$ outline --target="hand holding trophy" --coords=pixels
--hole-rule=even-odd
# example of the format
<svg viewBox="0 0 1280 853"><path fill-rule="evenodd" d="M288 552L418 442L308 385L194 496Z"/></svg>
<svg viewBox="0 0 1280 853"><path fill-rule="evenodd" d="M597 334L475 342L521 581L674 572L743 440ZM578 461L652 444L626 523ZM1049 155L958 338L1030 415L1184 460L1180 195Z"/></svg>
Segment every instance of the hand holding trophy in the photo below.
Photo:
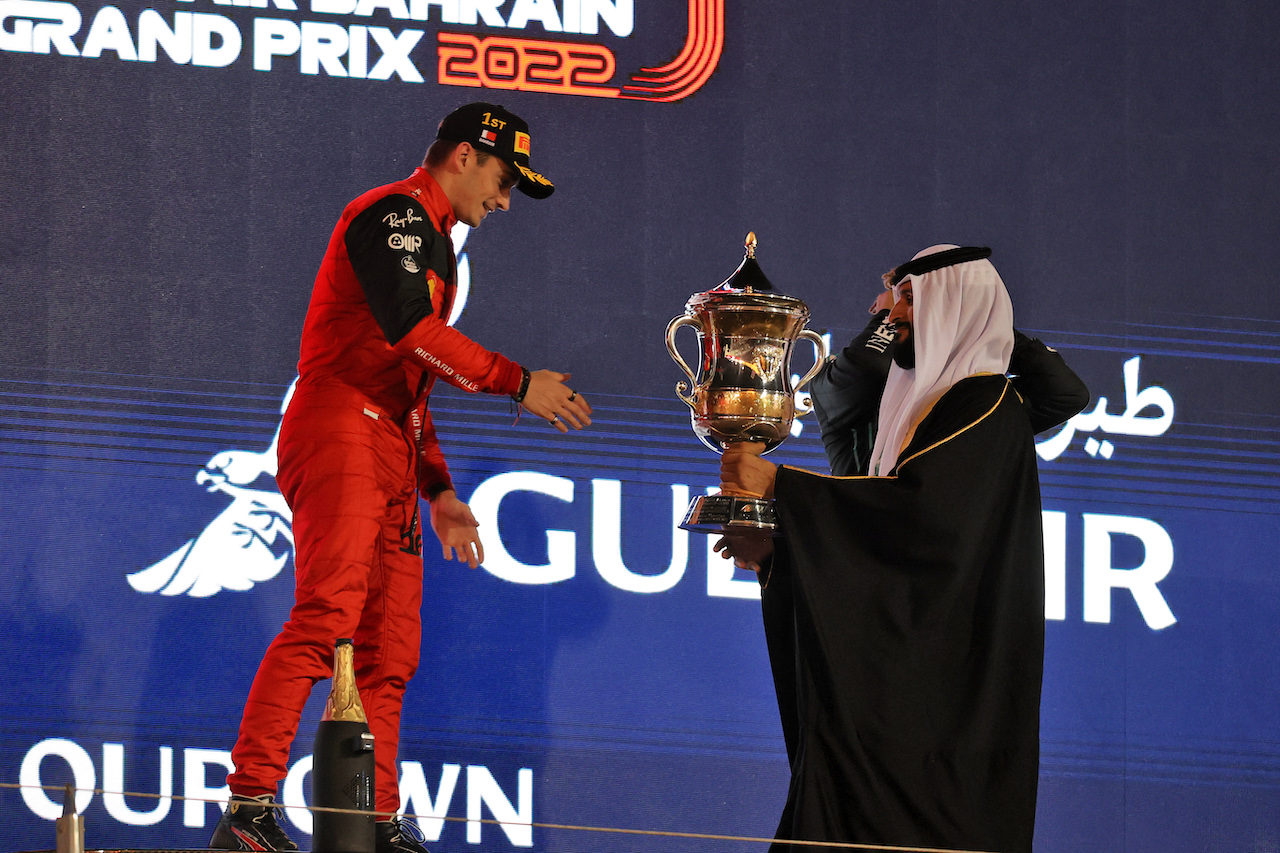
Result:
<svg viewBox="0 0 1280 853"><path fill-rule="evenodd" d="M827 355L825 343L817 333L804 327L810 313L802 300L776 293L755 259L756 239L754 233L747 234L745 257L736 271L716 288L689 297L684 314L671 320L666 331L667 350L692 383L681 381L676 387L677 396L690 407L693 431L705 445L720 453L731 443L742 441L762 442L766 454L788 438L794 417L812 410L809 400L797 408L795 394L818 373ZM682 529L704 532L754 531L771 534L777 533L776 513L771 499L752 495L724 493L694 498L681 525ZM793 346L798 339L808 339L815 347L815 364L794 389L791 385L790 362ZM697 330L700 350L699 370L696 375L675 348L675 333L684 325Z"/></svg>

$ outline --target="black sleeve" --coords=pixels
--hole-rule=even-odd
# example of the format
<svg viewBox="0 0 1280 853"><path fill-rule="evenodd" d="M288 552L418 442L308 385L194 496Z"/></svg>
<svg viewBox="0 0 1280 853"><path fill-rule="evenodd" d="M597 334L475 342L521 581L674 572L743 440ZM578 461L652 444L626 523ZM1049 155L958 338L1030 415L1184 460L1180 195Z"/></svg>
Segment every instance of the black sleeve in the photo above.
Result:
<svg viewBox="0 0 1280 853"><path fill-rule="evenodd" d="M864 475L874 442L874 435L880 400L891 364L895 341L892 327L887 323L888 309L873 316L866 328L838 354L830 358L811 384L810 390L832 473L838 476Z"/></svg>
<svg viewBox="0 0 1280 853"><path fill-rule="evenodd" d="M353 218L347 228L344 239L350 260L374 316L390 343L394 345L425 317L433 313L429 269L441 281L448 281L452 274L453 260L450 239L436 231L420 202L406 195L390 195L379 200Z"/></svg>
<svg viewBox="0 0 1280 853"><path fill-rule="evenodd" d="M1012 383L1022 399L1034 432L1038 433L1062 423L1085 408L1090 400L1089 391L1083 382L1064 361L1061 355L1038 340L1030 338L1015 329L1015 343L1011 358L1009 371L1012 376Z"/></svg>
<svg viewBox="0 0 1280 853"><path fill-rule="evenodd" d="M762 582L761 603L768 652L789 763L794 765L798 746L799 728L799 713L797 703L797 679L794 601L788 563L786 539L780 536L775 542L775 552L767 569L767 580Z"/></svg>

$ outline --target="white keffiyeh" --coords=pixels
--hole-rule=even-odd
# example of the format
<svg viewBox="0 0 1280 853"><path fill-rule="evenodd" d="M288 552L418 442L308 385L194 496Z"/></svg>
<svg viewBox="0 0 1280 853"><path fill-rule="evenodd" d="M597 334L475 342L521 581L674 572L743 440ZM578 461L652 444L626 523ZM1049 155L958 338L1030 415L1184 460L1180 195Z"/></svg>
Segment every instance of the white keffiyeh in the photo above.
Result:
<svg viewBox="0 0 1280 853"><path fill-rule="evenodd" d="M952 265L919 275L908 276L912 284L915 368L906 371L895 363L891 367L881 401L876 441L872 454L869 473L874 476L885 476L896 466L900 454L910 440L919 421L948 389L961 380L982 373L1006 373L1013 346L1012 304L1002 280L989 260L982 259ZM946 243L923 250L914 259L957 247Z"/></svg>

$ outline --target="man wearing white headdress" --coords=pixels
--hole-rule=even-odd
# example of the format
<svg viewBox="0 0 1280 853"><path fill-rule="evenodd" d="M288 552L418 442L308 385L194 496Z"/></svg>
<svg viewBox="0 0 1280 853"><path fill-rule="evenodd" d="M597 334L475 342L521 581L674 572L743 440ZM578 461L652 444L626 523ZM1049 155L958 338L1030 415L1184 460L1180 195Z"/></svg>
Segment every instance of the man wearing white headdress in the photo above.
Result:
<svg viewBox="0 0 1280 853"><path fill-rule="evenodd" d="M808 386L832 473L841 476L868 473L871 453L874 446L881 399L894 358L910 352L913 341L900 342L911 326L897 323L888 318L894 303L894 285L906 277L896 269L884 274L881 292L869 310L869 324L839 352L832 355ZM1036 434L1060 425L1084 408L1091 399L1087 388L1059 353L1037 340L1015 330L1008 371ZM928 249L910 263L921 263L939 252ZM902 320L902 306L895 320Z"/></svg>
<svg viewBox="0 0 1280 853"><path fill-rule="evenodd" d="M792 778L777 838L996 851L1031 851L1038 772L1038 725L1044 637L1041 509L1031 421L1006 373L1014 341L1010 298L984 247L934 246L895 270L893 318L900 336L880 405L870 476L836 477L771 464L746 443L729 447L722 460L723 489L775 497L782 536L775 540L729 535L717 546L760 573L766 630Z"/></svg>
<svg viewBox="0 0 1280 853"><path fill-rule="evenodd" d="M912 260L952 257L957 253L972 260L942 267L920 275L902 275L895 283L895 305L888 318L909 336L901 341L899 351L910 354L909 369L903 369L902 357L892 366L881 400L879 426L870 464L872 475L888 474L922 414L958 381L977 374L1005 374L1013 347L1012 303L995 268L982 255L984 250L970 251L960 247L943 245L924 250ZM927 278L928 283L916 289L914 284Z"/></svg>

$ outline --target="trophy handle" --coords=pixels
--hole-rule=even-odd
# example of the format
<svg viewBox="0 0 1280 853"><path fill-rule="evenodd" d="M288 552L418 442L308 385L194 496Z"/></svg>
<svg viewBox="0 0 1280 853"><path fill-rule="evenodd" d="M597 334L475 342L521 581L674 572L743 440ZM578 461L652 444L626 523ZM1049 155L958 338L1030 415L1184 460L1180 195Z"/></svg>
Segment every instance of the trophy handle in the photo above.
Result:
<svg viewBox="0 0 1280 853"><path fill-rule="evenodd" d="M794 390L798 392L812 380L823 367L828 355L826 343L820 335L810 329L805 329L800 332L798 339L809 340L815 347L815 362L808 372L802 377ZM812 398L806 398L803 404L796 406L795 415L805 415L813 410Z"/></svg>
<svg viewBox="0 0 1280 853"><path fill-rule="evenodd" d="M692 409L696 407L696 403L691 395L685 393L692 387L696 387L697 378L679 353L675 345L675 333L681 326L694 326L700 328L699 322L693 317L686 314L674 318L669 324L666 331L666 346L671 357L689 378L691 386L682 381L676 385L676 395Z"/></svg>

